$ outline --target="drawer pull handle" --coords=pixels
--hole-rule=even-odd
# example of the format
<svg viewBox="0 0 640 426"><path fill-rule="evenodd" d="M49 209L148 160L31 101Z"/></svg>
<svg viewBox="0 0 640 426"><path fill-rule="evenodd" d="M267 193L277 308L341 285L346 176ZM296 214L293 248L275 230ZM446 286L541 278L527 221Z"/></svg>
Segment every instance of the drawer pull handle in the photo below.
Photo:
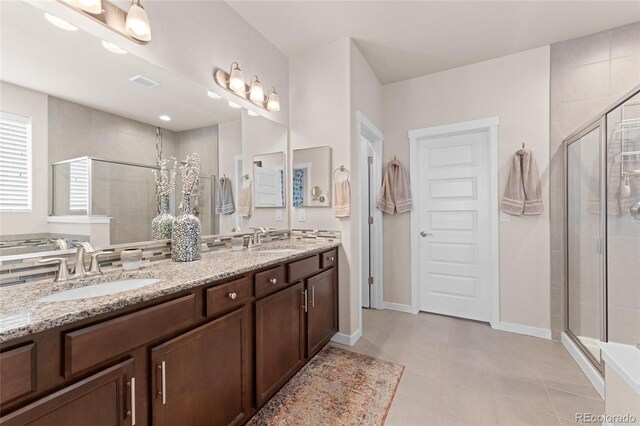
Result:
<svg viewBox="0 0 640 426"><path fill-rule="evenodd" d="M277 279L275 278L273 278L269 280L272 284L277 284Z"/></svg>
<svg viewBox="0 0 640 426"><path fill-rule="evenodd" d="M237 294L234 292L230 293L229 292L228 296L231 300L235 300L237 298Z"/></svg>
<svg viewBox="0 0 640 426"><path fill-rule="evenodd" d="M329 258L329 259L332 263L335 259L333 256Z"/></svg>

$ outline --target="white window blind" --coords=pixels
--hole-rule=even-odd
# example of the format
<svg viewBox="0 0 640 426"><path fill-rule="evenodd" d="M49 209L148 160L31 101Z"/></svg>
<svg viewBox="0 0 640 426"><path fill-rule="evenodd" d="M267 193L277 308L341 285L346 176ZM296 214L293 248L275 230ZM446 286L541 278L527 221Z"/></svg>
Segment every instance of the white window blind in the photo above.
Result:
<svg viewBox="0 0 640 426"><path fill-rule="evenodd" d="M70 210L76 211L81 210L86 212L88 209L88 160L85 159L70 162Z"/></svg>
<svg viewBox="0 0 640 426"><path fill-rule="evenodd" d="M4 112L0 112L0 210L30 210L32 194L31 179L31 118Z"/></svg>

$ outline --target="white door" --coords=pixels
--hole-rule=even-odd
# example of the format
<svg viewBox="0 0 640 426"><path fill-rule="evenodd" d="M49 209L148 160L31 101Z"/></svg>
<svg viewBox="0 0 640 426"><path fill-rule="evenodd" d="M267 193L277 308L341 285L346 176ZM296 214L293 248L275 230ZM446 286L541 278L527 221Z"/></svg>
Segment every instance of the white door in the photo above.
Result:
<svg viewBox="0 0 640 426"><path fill-rule="evenodd" d="M280 207L283 205L282 192L282 178L280 170L256 167L254 170L254 203L256 207Z"/></svg>
<svg viewBox="0 0 640 426"><path fill-rule="evenodd" d="M438 135L418 141L419 171L419 180L415 185L419 223L419 260L420 310L489 322L491 314L490 294L492 262L491 255L491 200L489 130L484 129L453 134Z"/></svg>

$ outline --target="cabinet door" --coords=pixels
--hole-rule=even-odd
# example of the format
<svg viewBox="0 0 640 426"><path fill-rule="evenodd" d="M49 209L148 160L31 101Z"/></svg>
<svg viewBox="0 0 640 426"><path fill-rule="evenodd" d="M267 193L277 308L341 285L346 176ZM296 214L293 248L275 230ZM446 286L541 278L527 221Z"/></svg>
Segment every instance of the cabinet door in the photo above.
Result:
<svg viewBox="0 0 640 426"><path fill-rule="evenodd" d="M336 304L337 290L335 269L332 268L307 280L308 305L307 322L307 354L309 358L316 354L331 338L337 331L337 308Z"/></svg>
<svg viewBox="0 0 640 426"><path fill-rule="evenodd" d="M298 284L271 295L255 303L256 323L256 401L258 409L304 364L304 321L302 283Z"/></svg>
<svg viewBox="0 0 640 426"><path fill-rule="evenodd" d="M244 307L184 334L152 349L152 387L154 394L152 398L153 425L186 425L193 426L204 425L209 426L241 424L246 420L250 409L251 368L250 363L250 307Z"/></svg>
<svg viewBox="0 0 640 426"><path fill-rule="evenodd" d="M105 370L24 407L0 419L0 423L4 426L24 425L43 426L73 426L77 425L106 426L122 425L135 426L135 400L132 396L135 391L134 362L130 359Z"/></svg>

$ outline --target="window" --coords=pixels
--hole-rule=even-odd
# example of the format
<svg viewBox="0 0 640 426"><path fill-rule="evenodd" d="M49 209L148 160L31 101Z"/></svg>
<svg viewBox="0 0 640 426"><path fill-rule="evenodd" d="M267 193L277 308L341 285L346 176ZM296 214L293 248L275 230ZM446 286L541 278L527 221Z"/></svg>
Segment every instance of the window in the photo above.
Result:
<svg viewBox="0 0 640 426"><path fill-rule="evenodd" d="M7 211L18 211L31 210L32 197L31 154L31 118L0 111L0 210Z"/></svg>
<svg viewBox="0 0 640 426"><path fill-rule="evenodd" d="M80 159L70 163L70 203L69 208L73 211L81 211L88 212L88 159Z"/></svg>

